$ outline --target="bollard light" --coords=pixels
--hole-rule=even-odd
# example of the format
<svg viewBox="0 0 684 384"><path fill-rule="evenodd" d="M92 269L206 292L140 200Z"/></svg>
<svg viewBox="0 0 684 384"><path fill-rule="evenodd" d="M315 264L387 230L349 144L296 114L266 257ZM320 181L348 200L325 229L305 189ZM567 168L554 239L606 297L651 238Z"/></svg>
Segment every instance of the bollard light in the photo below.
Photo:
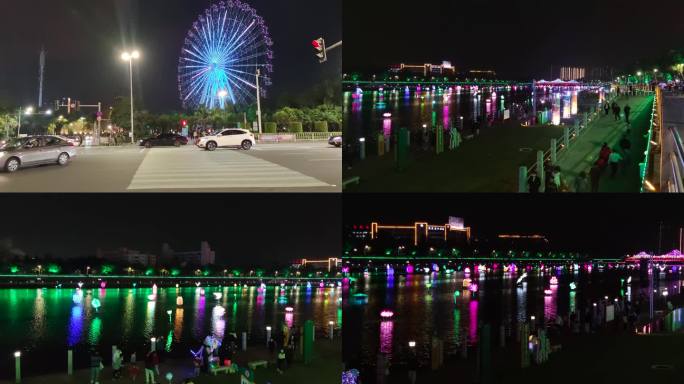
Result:
<svg viewBox="0 0 684 384"><path fill-rule="evenodd" d="M267 331L271 331L272 330L271 326L267 326L266 329Z"/></svg>
<svg viewBox="0 0 684 384"><path fill-rule="evenodd" d="M14 353L14 357L17 358L21 356L21 352L19 351L15 351Z"/></svg>
<svg viewBox="0 0 684 384"><path fill-rule="evenodd" d="M414 341L409 341L408 344L410 348L414 348L416 346L416 342Z"/></svg>
<svg viewBox="0 0 684 384"><path fill-rule="evenodd" d="M535 316L531 316L531 320L534 321L535 321L536 317Z"/></svg>

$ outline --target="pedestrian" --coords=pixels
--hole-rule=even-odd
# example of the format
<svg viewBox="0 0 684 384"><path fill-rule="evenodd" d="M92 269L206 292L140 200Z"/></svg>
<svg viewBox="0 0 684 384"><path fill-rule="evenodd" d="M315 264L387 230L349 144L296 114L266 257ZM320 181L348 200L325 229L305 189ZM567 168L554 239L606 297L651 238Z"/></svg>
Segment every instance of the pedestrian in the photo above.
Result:
<svg viewBox="0 0 684 384"><path fill-rule="evenodd" d="M585 171L580 171L580 172L577 177L574 181L574 192L579 193L584 193L589 192L590 188L588 178L587 180L587 175Z"/></svg>
<svg viewBox="0 0 684 384"><path fill-rule="evenodd" d="M193 376L197 378L200 374L202 365L202 357L194 354L193 359L193 366L194 370L193 371Z"/></svg>
<svg viewBox="0 0 684 384"><path fill-rule="evenodd" d="M619 164L623 159L623 157L617 151L613 151L609 156L609 162L611 169L611 178L614 178L618 171Z"/></svg>
<svg viewBox="0 0 684 384"><path fill-rule="evenodd" d="M286 355L284 349L280 349L279 354L278 352L277 368L277 372L282 375L285 369L286 361Z"/></svg>
<svg viewBox="0 0 684 384"><path fill-rule="evenodd" d="M608 116L610 109L610 108L607 102L605 102L603 108L606 116Z"/></svg>
<svg viewBox="0 0 684 384"><path fill-rule="evenodd" d="M630 104L626 104L624 108L625 121L629 124L630 123L629 119L631 108L629 105Z"/></svg>
<svg viewBox="0 0 684 384"><path fill-rule="evenodd" d="M122 351L115 346L113 348L112 364L113 374L113 379L118 380L121 376L121 372L123 360L123 356Z"/></svg>
<svg viewBox="0 0 684 384"><path fill-rule="evenodd" d="M622 155L623 155L625 164L629 164L631 161L631 141L629 140L630 130L628 129L623 135L619 143Z"/></svg>
<svg viewBox="0 0 684 384"><path fill-rule="evenodd" d="M608 143L604 142L600 150L599 155L599 159L604 160L607 162L612 151L611 150L608 145Z"/></svg>
<svg viewBox="0 0 684 384"><path fill-rule="evenodd" d="M598 164L594 164L590 170L589 174L591 191L593 193L597 193L599 190L599 186L600 178L602 171L599 165Z"/></svg>
<svg viewBox="0 0 684 384"><path fill-rule="evenodd" d="M152 350L146 355L145 362L145 380L146 384L156 384L156 377L159 373L158 367L159 361L158 355L156 351Z"/></svg>
<svg viewBox="0 0 684 384"><path fill-rule="evenodd" d="M613 102L612 107L615 122L620 120L620 109L619 104L618 106L616 102Z"/></svg>
<svg viewBox="0 0 684 384"><path fill-rule="evenodd" d="M541 185L541 181L536 172L537 171L532 171L528 179L528 189L529 193L539 193L539 190Z"/></svg>
<svg viewBox="0 0 684 384"><path fill-rule="evenodd" d="M97 349L93 348L91 351L90 362L91 373L91 377L90 384L99 384L99 374L103 367L102 358Z"/></svg>

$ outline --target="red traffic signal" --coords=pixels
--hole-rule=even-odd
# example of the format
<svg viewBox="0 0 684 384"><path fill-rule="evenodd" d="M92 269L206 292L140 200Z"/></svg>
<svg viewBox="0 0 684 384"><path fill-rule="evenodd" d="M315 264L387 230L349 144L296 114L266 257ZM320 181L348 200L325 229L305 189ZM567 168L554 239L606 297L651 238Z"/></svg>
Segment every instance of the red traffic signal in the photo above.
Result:
<svg viewBox="0 0 684 384"><path fill-rule="evenodd" d="M323 63L327 61L327 55L325 41L322 37L318 39L312 41L312 46L314 47L316 56L319 58L319 63Z"/></svg>
<svg viewBox="0 0 684 384"><path fill-rule="evenodd" d="M181 120L181 126L183 127L187 127L188 123L187 124L187 120Z"/></svg>

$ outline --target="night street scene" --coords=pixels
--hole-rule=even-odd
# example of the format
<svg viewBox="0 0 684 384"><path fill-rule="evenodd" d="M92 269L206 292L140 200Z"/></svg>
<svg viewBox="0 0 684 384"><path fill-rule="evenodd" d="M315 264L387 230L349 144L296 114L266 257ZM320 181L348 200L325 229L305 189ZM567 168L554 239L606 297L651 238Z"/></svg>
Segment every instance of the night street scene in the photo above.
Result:
<svg viewBox="0 0 684 384"><path fill-rule="evenodd" d="M342 294L345 326L343 345L344 383L601 383L679 383L684 368L682 306L684 227L682 203L675 199L653 199L654 195L584 195L572 199L523 195L428 195L345 196Z"/></svg>
<svg viewBox="0 0 684 384"><path fill-rule="evenodd" d="M286 195L205 195L200 204L182 195L118 195L90 197L49 195L5 196L0 236L0 304L0 328L4 332L0 346L0 383L191 383L290 384L308 382L313 374L321 384L339 383L341 375L342 292L340 272L341 234L340 196L331 194ZM220 218L214 223L196 220L204 214ZM46 211L62 212L58 215L45 215Z"/></svg>
<svg viewBox="0 0 684 384"><path fill-rule="evenodd" d="M341 0L328 0L322 9L316 0L271 1L265 0L71 0L67 1L5 0L0 15L0 142L0 192L341 192L342 94L340 79L342 60Z"/></svg>
<svg viewBox="0 0 684 384"><path fill-rule="evenodd" d="M588 192L639 193L683 191L684 151L681 138L684 118L684 46L680 37L683 31L680 18L684 5L681 1L663 0L650 5L631 0L548 2L533 0L438 0L421 7L398 7L389 0L366 1L350 0L344 2L343 34L347 43L343 68L343 130L345 137L343 152L343 189L349 192Z"/></svg>

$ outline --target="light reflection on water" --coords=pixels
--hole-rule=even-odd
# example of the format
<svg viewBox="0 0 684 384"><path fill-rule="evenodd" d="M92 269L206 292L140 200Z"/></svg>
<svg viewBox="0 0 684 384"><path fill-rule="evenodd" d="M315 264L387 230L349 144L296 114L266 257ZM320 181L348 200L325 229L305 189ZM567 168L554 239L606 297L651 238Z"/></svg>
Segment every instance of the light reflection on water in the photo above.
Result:
<svg viewBox="0 0 684 384"><path fill-rule="evenodd" d="M307 320L313 320L319 333L327 332L328 322L333 321L339 328L341 312L338 301L341 288L285 289L285 301L279 300L280 294L270 286L258 299L255 288L205 288L205 296L193 288L159 288L156 300L150 301L151 288L115 288L84 290L79 303L74 302L74 289L0 289L0 302L5 310L0 312L0 328L6 331L0 346L0 355L10 356L13 351L21 348L23 365L38 366L46 371L62 369L63 361L61 357L69 346L84 350L91 345L98 345L105 356L113 344L126 348L143 348L152 336L164 339L163 346L173 355L185 356L188 347L195 347L210 333L220 338L231 332L251 331L250 338L258 340L265 337L265 324L279 330L284 323L291 327L300 327ZM8 359L0 360L0 372L10 372ZM94 298L101 300L101 307L97 311L91 306ZM175 301L178 294L184 298L184 305L178 308ZM213 292L223 293L221 300L215 299ZM293 307L292 313L286 313L285 306ZM166 313L172 311L171 317Z"/></svg>
<svg viewBox="0 0 684 384"><path fill-rule="evenodd" d="M456 354L463 335L467 335L469 344L477 343L479 326L490 323L494 328L503 325L508 329L507 334L514 334L517 323L527 321L534 315L539 322L554 323L557 316L564 316L607 295L612 300L618 296L630 300L636 291L642 296L647 292L634 281L631 285L621 285L620 277L626 277L618 272L604 271L572 273L558 271L553 273L541 274L531 271L526 281L516 286L517 275L509 274L496 276L481 274L467 275L480 288L475 293L463 287L464 274L460 272L447 276L417 274L387 277L378 275L360 276L350 291L350 295L361 293L368 295L368 304L350 304L345 309L346 328L349 333L360 336L360 340L351 340L349 344L350 350L344 353L374 365L378 351L401 360L406 354L409 341L416 341L416 350L421 358L428 359L430 340L435 334L444 341L445 353ZM656 308L664 307L666 298L662 294L666 287L671 297L681 291L681 281L672 281L672 276L663 276L663 280L657 282ZM391 319L380 319L380 312L384 309L390 309L395 313ZM558 277L558 284L550 285L552 276ZM570 282L575 282L577 290L570 290Z"/></svg>

